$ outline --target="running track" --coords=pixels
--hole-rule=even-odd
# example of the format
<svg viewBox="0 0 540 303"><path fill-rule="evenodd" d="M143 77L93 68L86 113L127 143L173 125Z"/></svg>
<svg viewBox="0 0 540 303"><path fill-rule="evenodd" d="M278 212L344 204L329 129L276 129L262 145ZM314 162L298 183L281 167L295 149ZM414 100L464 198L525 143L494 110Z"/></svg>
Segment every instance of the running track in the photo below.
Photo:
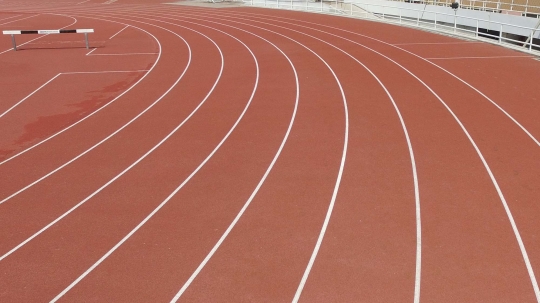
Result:
<svg viewBox="0 0 540 303"><path fill-rule="evenodd" d="M167 302L540 302L537 278L540 274L540 103L536 92L540 77L540 63L531 56L484 43L473 42L380 23L317 14L244 7L218 9L160 4L155 0L25 1L0 1L0 29L94 28L97 33L90 35L92 50L85 50L81 35L17 36L21 50L13 53L8 36L0 40L0 223L0 302Z"/></svg>

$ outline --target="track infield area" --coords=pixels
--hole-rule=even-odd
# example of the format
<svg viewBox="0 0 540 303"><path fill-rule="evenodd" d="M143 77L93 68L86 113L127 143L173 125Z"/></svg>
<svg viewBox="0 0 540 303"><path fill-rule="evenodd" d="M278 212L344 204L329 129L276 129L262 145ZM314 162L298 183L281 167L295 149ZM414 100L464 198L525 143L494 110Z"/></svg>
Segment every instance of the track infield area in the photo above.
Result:
<svg viewBox="0 0 540 303"><path fill-rule="evenodd" d="M463 40L394 25L320 14L247 7L216 8L163 4L148 0L0 1L0 30L92 29L87 50L83 34L15 35L18 50L14 52L10 35L0 36L0 302L526 302L540 302L540 95L540 62L530 55L481 42Z"/></svg>

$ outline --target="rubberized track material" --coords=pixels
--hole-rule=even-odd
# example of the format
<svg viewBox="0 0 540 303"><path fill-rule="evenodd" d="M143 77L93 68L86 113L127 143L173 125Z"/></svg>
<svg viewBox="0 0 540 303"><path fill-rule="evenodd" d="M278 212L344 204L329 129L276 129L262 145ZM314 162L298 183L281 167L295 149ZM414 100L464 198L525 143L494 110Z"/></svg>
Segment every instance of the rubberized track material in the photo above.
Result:
<svg viewBox="0 0 540 303"><path fill-rule="evenodd" d="M20 36L18 52L11 51L11 40L0 39L0 223L0 302L83 301L124 302L540 302L537 277L540 273L540 119L540 103L532 89L540 82L540 61L504 48L381 23L311 13L246 7L214 8L163 4L151 0L27 1L0 1L0 30L94 28L90 52L78 35Z"/></svg>

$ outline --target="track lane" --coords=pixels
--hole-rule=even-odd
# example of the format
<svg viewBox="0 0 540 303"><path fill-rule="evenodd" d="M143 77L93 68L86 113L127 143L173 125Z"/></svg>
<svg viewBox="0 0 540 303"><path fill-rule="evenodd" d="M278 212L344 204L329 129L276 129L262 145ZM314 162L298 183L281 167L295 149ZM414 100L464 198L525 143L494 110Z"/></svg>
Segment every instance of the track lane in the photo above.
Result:
<svg viewBox="0 0 540 303"><path fill-rule="evenodd" d="M5 195L3 200L14 192L37 179L43 178L48 174L62 166L67 166L66 161L74 161L90 151L94 147L107 140L124 127L151 107L159 97L173 85L178 76L163 63L158 66L160 55L154 62L147 73L146 73L128 88L111 100L82 118L75 117L75 122L56 133L3 161L0 170L5 179L5 185L2 189ZM178 44L172 44L171 48L181 49L186 45L180 40ZM161 75L149 75L155 66ZM114 91L120 88L115 86L104 89ZM137 86L145 79L144 85L152 88ZM174 52L171 50L166 56L174 56ZM78 131L86 135L82 138ZM153 104L145 100L154 100ZM159 80L163 75L165 80ZM169 76L174 81L169 81Z"/></svg>
<svg viewBox="0 0 540 303"><path fill-rule="evenodd" d="M201 142L193 138L188 141L193 142L192 146L186 146L186 139L189 139L189 135L188 138L176 138L180 140L172 151L170 148L168 152L166 152L169 157L173 157L173 161L169 161L163 162L158 160L163 158L157 155L158 163L155 162L156 158L154 158L154 162L151 162L149 168L147 165L146 171L152 173L148 174L135 173L130 175L127 175L128 181L134 182L135 181L141 182L142 181L137 179L142 178L146 178L146 182L150 183L140 189L142 192L135 196L126 197L126 193L120 190L120 195L121 195L118 199L112 198L119 204L113 205L109 205L110 203L111 195L115 195L119 193L116 189L112 189L104 193L108 196L102 197L98 196L93 200L91 205L99 204L101 202L102 204L105 203L105 207L109 207L110 213L114 213L121 217L121 214L116 213L118 211L122 211L126 210L121 207L131 207L132 199L136 197L141 200L151 199L142 205L138 205L142 208L139 210L143 214L146 212L144 207L147 206L150 201L152 201L151 197L148 197L148 188L157 187L152 189L154 196L159 190L159 188L170 186L169 183L162 184L162 179L156 179L152 178L156 172L151 171L155 169L155 165L157 164L162 167L162 170L167 167L163 167L163 163L174 163L174 158L176 158L179 151L181 154L181 149L186 149L192 153L195 151L200 151L201 148L205 148L200 146ZM214 115L221 115L228 105L227 103L223 104L219 104L219 102L210 109L207 107L202 107L201 110L206 113L205 115L201 114L196 115L192 118L199 122L191 122L187 124L190 125L191 129L184 131L183 137L191 134L196 136L201 132L193 131L192 132L192 128L195 127L195 129L200 126L201 123L206 124L207 122L208 111ZM73 231L73 224L77 224L81 220L76 218L78 213L74 213L74 214L68 217L67 218L68 223L64 223L68 225L68 230ZM187 155L185 160L174 165L186 165L186 163L189 168L189 164L196 160L197 156L198 155L195 154L191 155ZM85 239L85 243L79 243L77 244L82 246L88 245L87 241L91 241L92 236L97 242L102 241L101 235L92 233L89 237ZM237 61L236 68L231 68L228 76L229 80L227 81L231 81L231 74L243 74L236 69L242 69L242 65ZM185 173L185 167L182 169L176 168L179 172L175 172L174 167L166 169L169 174L178 174ZM104 219L103 225L99 225L98 230L105 231L107 223L115 222L115 220L108 219ZM228 118L222 117L221 121L217 120L214 127L219 128L219 125L223 123L227 123ZM76 247L72 249L82 252L83 256L78 256L84 259L84 257L88 258L88 251L84 250L80 251L80 246L79 249ZM129 223L130 220L133 220L134 214L132 213L125 219ZM44 234L43 238L44 237L49 237L49 239L54 238L54 230L52 230L53 235ZM200 72L208 73L207 69L199 65L200 69ZM75 239L79 239L79 235L76 233L81 231L80 230L74 233L74 237L75 235L74 243L78 241ZM113 187L116 187L118 189L125 188L125 185L117 185L113 184ZM210 142L204 142L204 145L208 145L212 144L211 140L207 140ZM47 239L43 239L41 243L47 245ZM221 88L221 90L225 89L226 92L230 90L225 86L225 88ZM63 234L67 231L63 230L60 230L60 234ZM72 217L75 217L72 222L68 222ZM129 179L129 176L133 176L135 179ZM205 57L209 56L203 56L202 52L200 52L200 56ZM103 205L97 207L102 210ZM214 101L212 102L216 102L216 97L213 97ZM187 160L190 158L195 158L191 161ZM83 214L83 218L86 217L87 219L87 215ZM221 102L222 103L227 101L222 99ZM72 243L69 247L74 247L71 245L77 245ZM35 240L40 241L40 237ZM65 263L65 258L61 260ZM91 211L93 210L92 206L90 206ZM74 255L70 254L71 257L75 257ZM207 131L210 132L210 129L207 128ZM235 60L234 59L232 63L234 64ZM121 223L126 224L126 221ZM171 107L169 104L169 111ZM117 222L112 224L119 224ZM63 221L59 224L62 225ZM177 94L176 97L180 97ZM196 123L194 127L193 123ZM129 211L133 213L133 210ZM121 181L125 179L120 179ZM105 245L104 243L100 245ZM193 91L190 92L193 94ZM223 91L220 93L223 94ZM236 70L236 72L232 71ZM147 179L150 178L150 180ZM96 232L96 230L93 231ZM66 237L66 235L63 236Z"/></svg>
<svg viewBox="0 0 540 303"><path fill-rule="evenodd" d="M252 138L247 142L256 141L261 142L253 146L257 147L255 152L261 152L260 147L268 146L269 143L276 145L276 139L281 139L279 134L278 136L271 135L271 139L266 136L260 136L253 132L253 126L257 126L257 128L268 129L268 126L266 122L262 123L260 122L265 121L260 119L261 115L268 118L265 119L275 120L271 117L279 118L279 120L290 119L290 112L288 111L286 112L286 116L283 116L283 106L291 107L292 105L289 98L283 99L283 91L276 90L275 88L280 87L287 87L287 85L283 85L287 79L282 79L284 74L273 72L275 73L265 73L273 76L269 78L265 77L263 72L261 75L262 77L273 81L261 81L260 88L262 90L262 94L256 94L253 105L254 107L249 110L247 114L242 121L238 126L238 130L233 133L230 138L236 144L240 144L244 145L246 143L240 143L246 139L244 136L248 136L248 138ZM240 155L235 155L239 152L234 149L234 144L231 150L231 146L226 144L222 147L227 149L221 150L214 155L219 159L214 161L214 158L207 164L210 165L212 171L220 167L212 164L215 161L219 161L220 166L225 166L219 169L219 170L223 176L227 176L227 171L234 170L231 165L223 165L232 159L229 158L237 159L232 163L235 163L234 167L238 167L246 172L253 169L248 166L247 167L241 162L246 162L243 157L239 157ZM192 196L193 194L192 185L198 190L206 187L199 187L202 185L208 186L206 182L213 182L211 181L206 181L210 178L203 176L199 178L197 174L190 183L177 194L173 199L183 198L185 203L180 204L180 205L176 204L182 208L186 207L190 208L195 207L191 204L199 199L192 202L189 200L193 200ZM252 190L252 186L246 185L239 185L249 180L242 176L237 177L241 180L231 179L231 180L235 185L234 187L229 189L226 187L218 186L218 193L207 193L211 196L207 198L220 200L223 198L217 198L223 196L224 192L227 193L226 196L230 196L232 193L234 197L239 190L245 195L249 195L249 191ZM283 71L282 63L287 63L282 60L269 59L272 57L268 57L263 60L262 65L265 69L269 69L273 71ZM187 234L185 238L180 239L178 240L186 241L192 238L196 241L201 241L200 234L209 232L215 236L216 236L214 229L204 229L199 231L195 237L190 236ZM225 208L227 216L233 216L236 212L237 208L227 209L231 206L227 205L222 206L209 203L205 206L207 207L215 208L216 207ZM201 212L201 214L208 214L208 215L201 215L201 219L208 220L210 219L209 224L217 224L212 219L212 216L217 216L216 210L208 212ZM259 162L256 166L259 171L256 175L262 174L261 168L262 170L269 163L266 161L256 161ZM171 226L171 228L180 228L185 231L180 232L183 234L190 231L184 229L192 225L195 227L200 225L186 222L186 226ZM146 288L155 289L155 287L162 287L163 282L159 280L155 280L151 285L144 287ZM256 49L264 54L268 54L267 46L263 41L263 46L267 47L262 49L260 41L257 44ZM168 284L172 284L172 291L176 291L175 289L178 285L176 279L172 279ZM99 273L102 266L106 266L111 264L108 258L109 263L105 262L97 268L97 272ZM218 220L219 224L226 224L229 220L222 218ZM104 298L111 298L110 296L105 289L101 295L102 296L107 296ZM118 269L127 268L124 266L119 266L113 262L114 267L118 270ZM164 262L158 265L171 267L171 263ZM165 237L166 240L170 238L165 234L162 233L156 238ZM167 245L180 245L187 248L185 244L181 243L176 244L172 243L167 243ZM231 201L237 200L236 205L240 204L245 199L234 199ZM163 224L169 224L173 222L167 223L169 220L165 221L161 221L158 226L160 226ZM268 149L265 150L267 151L262 153L267 157L272 155L267 153ZM163 274L165 273L162 271L156 271L155 268L152 272ZM117 253L116 253L112 255L111 254L111 258L117 259ZM88 285L86 279L82 281L83 285ZM156 266L155 262L147 264L150 266ZM205 171L207 166L200 171L200 175ZM125 252L125 247L122 251L123 245L118 252L119 253L123 251ZM265 130L261 133L274 134ZM141 262L148 263L143 260L138 260L137 265ZM240 131L241 137L234 136ZM197 246L188 246L199 250ZM197 208L205 207L204 205L198 205ZM174 204L170 204L166 206L171 208ZM140 231L148 230L146 226ZM186 213L181 215L183 217L191 212ZM254 175L250 172L247 177ZM160 218L161 211L156 217ZM155 299L155 292L151 292ZM157 258L159 260L167 255ZM174 274L177 275L181 273L175 272ZM185 272L182 274L189 274L189 272ZM252 148L245 148L241 150L247 149L248 150ZM283 129L283 125L278 127ZM202 194L204 198L207 194ZM206 250L201 250L202 254ZM89 285L94 285L91 281ZM79 288L77 287L73 290L75 291ZM280 62L283 62L278 65L275 65ZM249 113L252 113L253 116L250 116ZM127 267L131 269L132 265ZM152 224L153 220L148 223ZM151 259L155 260L156 256ZM273 113L273 115L269 115L269 113ZM197 195L201 195L200 191ZM88 277L91 278L92 274ZM249 39L253 41L253 38ZM139 236L139 233L135 234ZM192 266L196 264L194 262ZM224 171L226 173L223 175ZM181 205L183 204L188 204L186 205ZM169 214L167 217L171 216ZM107 272L111 271L105 270ZM72 294L70 292L68 295ZM103 269L100 271L103 272ZM266 111L270 110L270 112ZM252 150L250 154L253 152ZM215 188L215 184L213 187ZM210 215L211 217L207 217ZM293 97L294 95L290 96ZM174 255L178 256L177 254Z"/></svg>
<svg viewBox="0 0 540 303"><path fill-rule="evenodd" d="M204 83L200 84L201 92L191 91L191 96L185 96L185 90L175 95L167 96L183 77L187 70L191 59L191 50L188 63L183 68L179 65L180 71L176 82L155 101L155 104L165 98L164 103L169 105L157 107L142 118L141 122L135 123L119 135L120 138L97 149L86 157L76 162L65 171L61 171L36 188L26 192L15 201L9 201L7 210L1 214L7 219L13 216L13 210L21 216L27 216L34 219L35 223L25 227L31 230L52 220L38 214L51 215L45 210L51 207L42 201L61 199L62 203L57 204L56 212L73 204L72 200L79 200L87 196L141 155L157 142L162 135L170 130L177 121L179 115L187 115L203 97L206 86L212 87ZM185 86L192 87L198 80L206 79L196 72L187 77ZM46 209L36 209L28 208L27 212L21 214L20 210L26 208L27 203L34 203L36 199L41 200L43 205ZM48 188L57 188L65 183L70 188L64 188L58 192L51 192L47 195L42 194ZM175 102L175 98L182 98L184 102ZM208 73L207 79L214 77L213 73ZM17 220L11 220L17 229ZM147 132L148 128L153 128L153 132ZM131 154L124 152L127 147ZM118 155L122 155L120 162ZM94 177L88 180L89 175ZM6 235L12 234L6 231ZM123 163L132 159L131 162ZM216 62L218 67L220 62Z"/></svg>
<svg viewBox="0 0 540 303"><path fill-rule="evenodd" d="M526 155L521 154L520 156L517 156L521 159L525 160L525 163L535 165L531 162L526 162L530 160L528 160ZM493 107L489 108L492 109L491 116L493 117L494 114L498 114L501 115L501 113L499 112L493 113L493 110L497 111ZM518 144L519 146L523 146L523 144L527 144L527 142L525 142L517 143L520 141L514 143L514 144ZM447 94L448 98L445 97L444 99L447 100L452 100L452 98L450 98L450 94L449 93ZM438 82L439 84L441 83L447 83L447 81L441 80L439 78ZM427 76L427 75L422 78L426 78L433 79L433 77L433 75ZM534 252L538 251L537 250L533 243L532 248L533 248L532 251ZM506 125L505 128L507 129L511 129L512 127L512 125ZM496 174L499 176L508 176L508 174L507 174L501 173L503 174ZM504 120L508 123L508 119L505 120L505 118L506 117L501 117L500 120ZM491 149L487 148L483 148L482 150L487 151L485 150L489 151ZM496 297L496 299L504 301L504 299L499 298L501 297ZM522 295L526 297L527 292L525 291L523 291L524 294ZM503 190L505 191L506 195L508 195L508 191L507 189ZM438 93L440 89L440 85L439 85L437 91ZM512 159L514 158L510 155L508 156L511 157L507 159ZM507 134L506 137L513 136L508 134ZM506 147L508 147L512 145L512 144L508 145L507 143ZM476 112L470 110L466 112ZM515 284L511 286L515 288ZM498 132L494 134L501 134ZM529 139L529 143L532 143L530 140ZM496 161L493 161L489 163L492 163ZM530 244L534 242L529 242ZM513 128L514 128L515 131L515 125ZM514 130L514 134L515 136L515 132ZM514 208L514 212L516 212L515 210ZM481 141L479 144L482 143ZM447 86L446 86L447 88L449 87ZM497 120L498 121L500 122L501 121ZM529 144L530 147L531 144ZM519 166L518 166L516 167L521 167ZM432 77L432 78L428 78L431 77ZM530 214L530 209L529 212Z"/></svg>
<svg viewBox="0 0 540 303"><path fill-rule="evenodd" d="M518 181L520 180L513 180L517 183L516 184L520 185L522 184ZM506 193L506 189L504 189L505 194ZM392 57L394 57L395 58L393 54L392 53ZM420 38L423 39L428 39L426 38ZM398 82L400 81L402 80L398 80ZM519 119L520 121L522 120L520 119ZM430 40L425 40L428 41ZM527 128L529 127L528 125ZM519 288L518 291L519 293ZM394 81L396 81L395 79ZM506 154L508 154L507 152ZM428 36L428 38L429 38L429 37ZM398 88L399 90L399 87ZM414 96L414 95L413 94L413 96ZM491 165L491 162L490 163ZM481 182L480 181L480 183L481 183ZM533 186L534 188L534 185ZM531 213L531 215L532 215L532 214ZM532 219L532 216L531 217ZM516 261L516 263L517 263L517 262ZM323 276L324 276L324 275L323 274ZM500 298L499 297L499 299L500 299ZM501 298L501 300L502 300L502 299Z"/></svg>
<svg viewBox="0 0 540 303"><path fill-rule="evenodd" d="M306 106L307 115L302 113L302 106L300 105L294 128L291 133L291 137L272 173L268 178L253 203L223 245L227 247L232 242L237 245L237 234L243 232L242 223L252 219L244 218L254 211L259 214L261 205L270 198L273 202L265 205L273 209L267 209L266 218L257 217L258 222L264 222L268 229L265 233L258 227L249 232L259 234L262 238L258 238L259 244L270 240L274 245L267 244L257 248L267 250L262 255L267 255L278 251L282 254L280 260L289 263L292 267L287 268L288 276L287 280L280 278L283 286L289 289L294 293L294 283L286 283L293 281L299 281L303 266L299 263L294 262L290 255L291 251L284 252L285 243L297 238L303 233L313 233L309 239L315 239L326 212L339 165L341 151L331 146L343 144L342 135L336 135L343 131L343 123L326 120L318 125L311 123L316 120L317 114L313 112L314 107L321 106L325 108L327 112L332 111L339 117L344 108L339 108L339 103L332 105L332 100L341 99L335 83L329 71L316 57L307 59L306 51L293 50L291 58L304 72L298 76L304 82L308 74L317 74L310 68L314 68L318 71L328 73L329 81L325 81L319 77L307 83L306 87L319 87L320 90L315 91L311 89L302 90L302 83L300 95L311 101ZM235 261L234 264L238 265L236 272L230 282L247 291L245 296L252 297L262 295L265 299L272 295L276 299L285 293L270 294L260 288L275 287L272 283L262 286L255 278L248 281L241 281L240 277L247 269L245 264ZM280 207L282 208L278 213L295 217L299 215L309 217L308 213L317 214L311 222L302 227L300 231L292 228L289 235L282 234L282 230L291 224L295 220L285 220L273 223L271 221ZM204 288L211 287L215 290L206 293L207 297L203 297L197 292L199 300L211 300L218 296L223 300L234 300L228 292L222 289L223 285L214 285L214 283L207 283ZM216 258L220 258L223 253L223 248L220 248L207 266L195 280L193 285L197 285L208 278L208 268L212 268ZM313 248L314 240L308 240L300 245L304 250L304 258L306 263ZM283 47L297 49L299 48L285 38L278 36L272 39L277 45L283 44ZM320 134L324 134L324 138L299 138L310 128ZM271 264L263 265L265 270L260 270L260 278L277 274L277 267L268 274ZM241 250L240 254L245 256L258 253L253 252L254 247L244 247L247 250ZM303 188L300 192L292 188L301 184L291 184L291 178L301 181ZM248 26L247 29L251 31L260 32L263 36L272 35L262 30L252 28ZM287 202L291 200L290 194L295 196L297 203L294 207ZM191 286L185 294L191 301L193 293ZM326 147L321 150L320 143L325 141ZM319 170L310 169L310 165L315 165ZM298 160L299 153L303 155L304 159ZM280 224L278 229L271 229L276 224ZM295 213L286 213L292 207ZM275 239L279 235L284 236L283 239ZM320 164L312 163L317 158ZM308 146L298 147L298 145L308 144ZM301 215L297 212L308 212ZM294 141L297 148L292 147ZM307 149L312 152L306 154ZM320 193L327 191L326 195ZM273 197L268 197L270 192ZM280 273L284 268L280 268ZM254 274L250 270L250 275ZM332 87L336 89L327 89ZM280 177L284 178L279 181Z"/></svg>

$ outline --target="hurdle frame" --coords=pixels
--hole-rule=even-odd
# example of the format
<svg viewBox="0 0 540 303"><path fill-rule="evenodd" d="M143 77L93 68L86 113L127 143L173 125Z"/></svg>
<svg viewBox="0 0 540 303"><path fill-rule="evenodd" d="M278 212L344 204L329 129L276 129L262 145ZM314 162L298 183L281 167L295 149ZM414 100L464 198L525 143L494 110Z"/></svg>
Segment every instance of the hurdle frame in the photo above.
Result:
<svg viewBox="0 0 540 303"><path fill-rule="evenodd" d="M59 30L4 30L3 33L5 35L11 35L11 38L14 51L17 51L17 47L16 42L15 35L24 34L39 34L37 35L62 34L83 33L85 37L85 41L86 49L89 49L89 45L88 34L90 33L94 33L94 29L61 29Z"/></svg>

